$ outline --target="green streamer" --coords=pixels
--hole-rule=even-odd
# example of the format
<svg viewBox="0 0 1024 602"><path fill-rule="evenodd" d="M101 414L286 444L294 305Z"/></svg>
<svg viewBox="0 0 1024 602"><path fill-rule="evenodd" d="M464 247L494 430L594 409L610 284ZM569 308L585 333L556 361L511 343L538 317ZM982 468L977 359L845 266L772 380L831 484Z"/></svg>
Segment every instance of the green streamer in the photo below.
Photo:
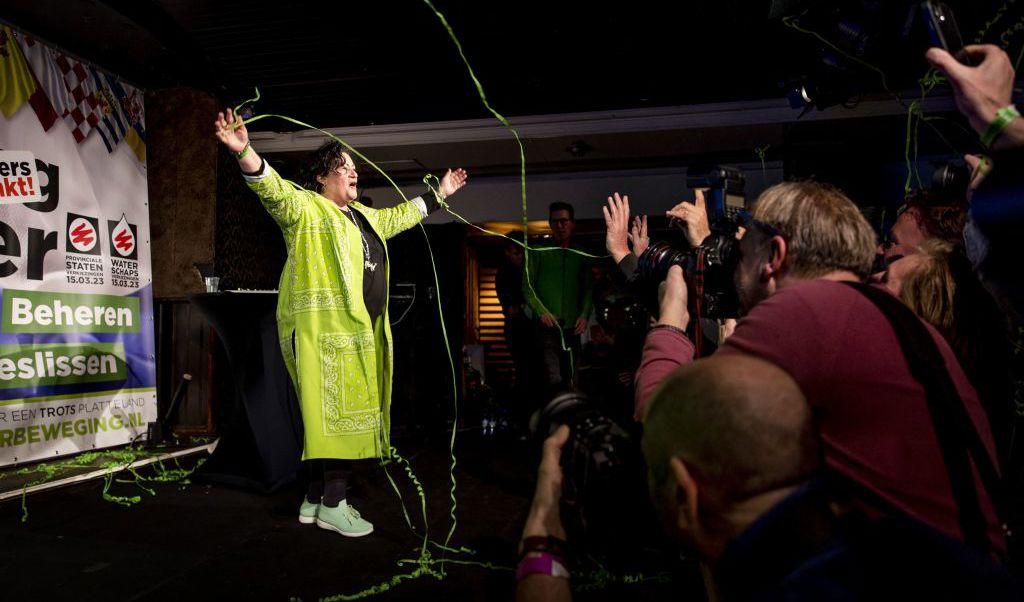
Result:
<svg viewBox="0 0 1024 602"><path fill-rule="evenodd" d="M483 87L465 54L462 45L445 17L434 5L430 0L422 0L439 20L447 32L461 59L483 105L512 135L517 143L520 159L520 178L522 217L524 240L528 240L529 232L527 199L526 192L526 169L525 150L519 133L503 115L493 108L488 100ZM530 274L529 265L529 257L530 247L524 244L524 279L529 290L536 295ZM566 346L564 334L559 328L560 340L562 351L568 353L570 360L569 364L573 372L572 378L574 381L573 352Z"/></svg>
<svg viewBox="0 0 1024 602"><path fill-rule="evenodd" d="M771 148L770 144L759 147L755 147L754 152L761 164L762 172L763 179L767 182L766 158L767 151Z"/></svg>
<svg viewBox="0 0 1024 602"><path fill-rule="evenodd" d="M509 236L495 231L489 230L471 222L461 215L454 211L448 203L444 201L439 193L440 181L434 174L428 174L423 178L423 182L428 188L438 199L442 208L448 213L464 224L488 235L504 239L521 247L526 251L531 252L545 252L558 250L562 250L560 247L534 247ZM610 255L595 255L576 249L569 248L564 250L585 257L593 259L602 259L610 257Z"/></svg>
<svg viewBox="0 0 1024 602"><path fill-rule="evenodd" d="M450 473L452 484L450 491L452 524L442 545L431 541L427 535L427 522L424 491L408 463L401 458L393 446L390 451L415 486L423 507L424 529L423 542L419 558L398 560L398 566L415 565L416 569L408 573L397 574L389 580L351 595L342 594L320 599L325 602L362 599L389 591L404 581L429 575L441 580L446 574L444 568L445 563L467 566L474 566L493 570L512 571L512 567L504 567L485 562L440 558L433 559L426 547L428 542L446 552L472 552L466 548L452 549L449 544L457 525L456 513L457 503L454 470L457 464L454 448L457 426L458 408L455 365L452 356L439 295L438 312L452 373L454 409L454 421L449 447L451 458ZM920 123L924 123L941 135L930 121L940 118L926 118L921 107L925 96L941 79L927 75L921 80L922 98L908 105L899 95L889 89L886 73L879 68L849 54L819 34L801 27L790 17L782 20L787 26L811 36L863 67L879 75L883 87L908 112L908 132L905 152L908 164L908 188L911 176L911 155L916 163ZM520 189L524 240L529 240L528 210L526 194L525 151L520 135L507 119L490 105L483 87L466 56L461 43L445 17L430 0L423 0L443 26L457 51L484 107L511 133L518 146L520 159ZM602 588L615 583L628 584L671 581L666 572L650 576L639 573L616 576L602 567L586 575L577 589ZM409 200L391 178L382 169L341 139L321 129L281 115L262 115L243 121L249 123L267 117L275 117L320 132L337 141L384 176L405 202ZM529 253L554 250L550 248L535 248L472 223L457 213L436 194L445 210L461 222L489 235L501 236L523 247L525 256L524 276L528 287L533 290L529 269ZM400 491L385 468L388 479L399 498L407 525L412 531L416 531L402 500ZM420 224L429 251L436 288L440 290L436 263L425 228ZM766 179L766 152L769 146L754 149L762 164L762 173ZM436 177L427 175L423 182L437 194ZM563 350L571 354L560 329ZM599 257L574 250L570 250L593 259ZM436 565L441 566L439 571L432 569ZM258 93L253 101L260 99ZM920 179L915 170L913 175Z"/></svg>
<svg viewBox="0 0 1024 602"><path fill-rule="evenodd" d="M85 468L97 462L103 462L95 468L106 470L104 477L104 485L101 495L105 501L124 506L132 506L141 502L141 496L119 496L110 492L115 482L133 484L154 496L155 491L145 486L144 482L180 482L187 485L187 479L206 459L200 459L192 469L181 469L165 470L159 461L154 467L156 475L152 477L141 476L131 465L138 461L159 455L163 452L140 449L129 446L122 449L86 452L60 462L44 462L19 469L12 474L21 476L38 475L40 476L22 486L21 505L22 512L21 523L28 521L27 495L30 488L47 483L72 470ZM134 479L114 479L114 473L127 471Z"/></svg>
<svg viewBox="0 0 1024 602"><path fill-rule="evenodd" d="M804 28L795 22L797 17L791 16L782 18L782 23L786 26L812 37L828 47L839 53L846 58L867 69L879 75L883 88L888 92L897 98L901 105L904 104L899 95L891 91L888 85L887 76L883 70L849 53L827 39L822 35L814 31Z"/></svg>
<svg viewBox="0 0 1024 602"><path fill-rule="evenodd" d="M454 447L458 424L458 391L456 371L444 318L439 293L437 300L443 338L451 369L452 377L454 417L449 448L451 460L450 467L451 486L450 491L452 525L443 544L430 541L424 488L414 473L408 461L401 457L395 447L388 446L389 455L396 464L400 465L414 486L420 501L424 525L420 550L421 567L410 573L397 575L391 580L353 595L340 594L324 600L353 600L367 597L386 591L404 581L426 575L431 575L440 578L444 576L443 565L441 571L434 571L428 546L433 544L444 552L460 553L466 549L452 548L449 544L457 525L456 513L457 509L456 482L454 471L457 464ZM267 118L277 118L304 128L317 131L340 144L383 176L405 202L410 201L398 185L382 168L341 138L323 129L284 115L270 114L261 114L239 121L245 125ZM387 461L382 456L381 464L389 483L398 498L406 524L414 534L420 535L412 522L399 488L387 469ZM436 289L440 291L439 278L432 248L425 229L420 223L420 228L426 242ZM254 97L235 107L236 116L244 106L260 99L258 88Z"/></svg>
<svg viewBox="0 0 1024 602"><path fill-rule="evenodd" d="M389 591L405 581L426 576L442 579L446 576L445 565L473 566L490 570L513 571L514 569L480 561L451 559L446 557L447 553L475 554L466 547L452 548L450 543L457 526L457 504L455 471L457 460L454 449L458 426L458 397L457 376L439 293L437 299L439 320L451 370L453 393L453 426L449 442L451 486L449 492L451 525L443 543L433 542L429 537L424 488L415 475L410 464L399 455L396 448L389 446L390 460L401 466L412 483L420 499L423 518L423 535L418 558L398 560L399 566L416 565L415 571L395 575L390 579L354 594L342 594L321 598L322 602L363 599ZM464 52L461 44L444 15L428 0L423 1L443 25L463 62L485 108L509 130L517 143L520 159L520 188L524 241L529 239L529 227L525 171L525 150L520 136L508 120L490 105L483 88ZM383 176L405 203L409 200L394 180L379 166L341 138L327 131L287 116L274 114L263 114L240 120L239 124L247 124L272 117L318 132L340 144ZM451 209L438 192L439 182L435 176L427 175L423 182L434 192L446 211L460 221L487 234L512 240L524 248L525 262L524 277L528 287L533 290L529 269L529 252L551 251L555 248L535 248L472 223ZM389 482L399 499L405 521L415 535L416 529L406 508L400 490L387 469L387 462L382 457L382 465ZM420 228L426 242L436 289L440 291L439 277L435 259L426 230L421 223ZM235 108L236 115L246 105L258 101L261 96L257 88L255 97L244 102ZM441 559L432 558L427 545L436 546L442 552ZM603 257L572 249L572 252L591 258ZM572 355L560 330L563 350Z"/></svg>
<svg viewBox="0 0 1024 602"><path fill-rule="evenodd" d="M429 254L435 285L438 314L438 318L440 323L445 344L445 350L448 356L451 370L453 402L453 421L449 444L450 460L450 482L451 486L449 491L451 504L450 510L451 526L446 535L443 547L442 554L446 553L457 526L456 511L457 507L455 469L457 464L457 460L454 449L458 425L458 390L455 364L452 356L450 343L445 322L441 300L439 279L435 260L426 230L421 221L419 226L428 247L431 251ZM444 570L443 564L441 568L442 574Z"/></svg>
<svg viewBox="0 0 1024 602"><path fill-rule="evenodd" d="M635 585L647 583L670 583L672 579L671 573L663 572L652 575L647 575L643 573L632 573L620 575L614 574L602 567L578 576L573 583L573 590L580 592L603 590L614 585Z"/></svg>
<svg viewBox="0 0 1024 602"><path fill-rule="evenodd" d="M992 18L985 23L977 33L974 39L974 44L981 44L991 30L1004 16L1012 5L1015 4L1016 0L1009 0L997 9Z"/></svg>
<svg viewBox="0 0 1024 602"><path fill-rule="evenodd" d="M889 88L886 72L881 69L843 50L817 32L805 28L797 24L794 17L786 17L781 20L785 25L797 31L810 36L839 53L849 60L879 75L883 89L901 106L907 110L907 130L904 147L904 155L907 173L904 188L906 194L914 181L921 185L917 161L921 123L927 125L946 146L955 154L964 154L960 150L953 146L932 122L945 121L963 129L959 124L943 117L926 117L923 110L923 103L928 93L945 80L937 71L931 68L918 82L921 93L919 99L907 103L900 94Z"/></svg>

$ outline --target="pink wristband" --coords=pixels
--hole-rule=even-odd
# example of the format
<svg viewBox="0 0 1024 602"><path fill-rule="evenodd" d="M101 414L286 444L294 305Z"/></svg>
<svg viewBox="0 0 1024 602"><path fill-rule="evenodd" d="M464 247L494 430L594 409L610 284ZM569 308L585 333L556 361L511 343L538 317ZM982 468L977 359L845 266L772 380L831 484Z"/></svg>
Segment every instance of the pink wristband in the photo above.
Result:
<svg viewBox="0 0 1024 602"><path fill-rule="evenodd" d="M537 555L527 555L519 562L516 574L517 580L521 580L530 575L537 574L569 579L570 575L568 571L559 559L548 553L542 552Z"/></svg>

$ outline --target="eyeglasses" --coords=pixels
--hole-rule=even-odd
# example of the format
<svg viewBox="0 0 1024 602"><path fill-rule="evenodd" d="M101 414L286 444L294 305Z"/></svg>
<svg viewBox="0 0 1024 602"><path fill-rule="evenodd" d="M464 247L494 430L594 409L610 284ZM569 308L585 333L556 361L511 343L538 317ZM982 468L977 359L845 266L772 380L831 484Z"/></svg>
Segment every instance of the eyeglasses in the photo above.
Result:
<svg viewBox="0 0 1024 602"><path fill-rule="evenodd" d="M357 168L353 165L349 166L349 165L342 164L337 168L331 171L343 176L347 175L354 176L358 176L359 173Z"/></svg>

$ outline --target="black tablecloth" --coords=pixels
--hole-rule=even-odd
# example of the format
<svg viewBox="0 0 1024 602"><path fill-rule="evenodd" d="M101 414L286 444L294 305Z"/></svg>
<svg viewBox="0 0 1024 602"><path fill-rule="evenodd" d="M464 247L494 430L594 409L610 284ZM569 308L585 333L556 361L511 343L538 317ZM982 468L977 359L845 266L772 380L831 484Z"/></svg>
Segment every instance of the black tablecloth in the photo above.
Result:
<svg viewBox="0 0 1024 602"><path fill-rule="evenodd" d="M232 404L231 408L216 414L227 417L226 423L217 422L220 443L211 457L197 473L199 479L245 487L270 492L292 481L299 471L303 442L303 427L297 398L280 351L275 314L277 293L238 293L224 292L191 295L189 301L215 329L225 349L230 365L230 373L235 385L236 398L216 402Z"/></svg>

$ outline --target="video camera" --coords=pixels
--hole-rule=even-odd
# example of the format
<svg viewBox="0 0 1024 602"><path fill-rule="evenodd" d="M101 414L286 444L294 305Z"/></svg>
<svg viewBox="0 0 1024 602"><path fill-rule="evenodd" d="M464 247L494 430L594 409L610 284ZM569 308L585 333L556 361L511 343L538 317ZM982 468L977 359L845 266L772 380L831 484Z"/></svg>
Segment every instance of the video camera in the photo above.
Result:
<svg viewBox="0 0 1024 602"><path fill-rule="evenodd" d="M720 166L699 166L688 169L686 184L689 189L703 189L711 234L697 247L682 249L665 242L658 242L651 245L638 259L639 276L642 281L657 284L664 280L671 266L678 265L682 268L696 306L696 315L708 318L725 318L738 316L739 303L733 280L733 276L739 260L739 243L736 237L737 229L748 219L745 200L745 179L741 172L733 168Z"/></svg>

